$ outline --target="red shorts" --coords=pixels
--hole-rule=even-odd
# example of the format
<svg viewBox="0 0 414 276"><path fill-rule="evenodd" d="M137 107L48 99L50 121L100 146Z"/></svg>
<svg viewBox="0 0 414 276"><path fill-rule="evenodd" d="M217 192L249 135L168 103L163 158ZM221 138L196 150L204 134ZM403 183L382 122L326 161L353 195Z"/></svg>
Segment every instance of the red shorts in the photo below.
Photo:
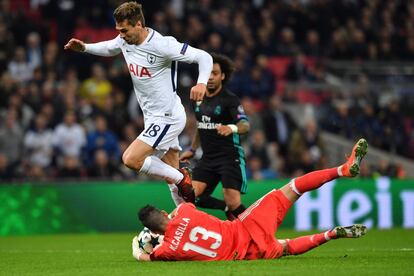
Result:
<svg viewBox="0 0 414 276"><path fill-rule="evenodd" d="M249 233L253 241L250 244L246 255L246 259L271 259L280 257L283 253L283 246L276 240L275 235L277 229L282 222L285 216L292 204L280 190L273 190L254 203L238 217L241 221L243 225Z"/></svg>

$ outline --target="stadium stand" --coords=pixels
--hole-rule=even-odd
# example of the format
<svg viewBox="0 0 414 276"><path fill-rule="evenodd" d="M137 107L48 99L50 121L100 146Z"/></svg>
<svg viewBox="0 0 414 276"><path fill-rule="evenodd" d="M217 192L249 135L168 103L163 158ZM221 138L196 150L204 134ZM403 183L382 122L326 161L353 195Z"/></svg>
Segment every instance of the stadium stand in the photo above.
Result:
<svg viewBox="0 0 414 276"><path fill-rule="evenodd" d="M148 26L166 35L170 34L199 48L229 55L235 63L236 71L229 85L231 90L241 97L252 124L253 131L244 140L251 178L262 179L297 175L336 163L342 156L348 142L363 136L379 151L378 158L370 158L361 176L383 175L400 178L414 177L414 2L390 0L360 1L295 0L291 1L195 1L142 1ZM0 181L22 181L29 178L38 180L103 178L108 179L135 179L139 178L121 165L120 154L143 127L143 120L133 95L129 73L120 56L113 58L101 58L63 51L63 45L72 36L91 42L110 39L116 35L112 14L113 9L122 1L112 0L102 1L0 0ZM82 88L87 81L95 81L92 68L98 68L106 82L106 96L98 102L86 96ZM182 63L179 70L179 90L184 103L188 106L188 93L196 73L196 67ZM290 126L284 139L275 138L267 124L277 124L272 117L277 113L283 113L283 121ZM105 134L110 136L108 148L95 148L89 143L100 134L98 122L105 125ZM192 119L181 136L181 143L184 148L190 143L194 128ZM74 144L80 148L69 151L61 149ZM62 134L61 127L69 129Z"/></svg>

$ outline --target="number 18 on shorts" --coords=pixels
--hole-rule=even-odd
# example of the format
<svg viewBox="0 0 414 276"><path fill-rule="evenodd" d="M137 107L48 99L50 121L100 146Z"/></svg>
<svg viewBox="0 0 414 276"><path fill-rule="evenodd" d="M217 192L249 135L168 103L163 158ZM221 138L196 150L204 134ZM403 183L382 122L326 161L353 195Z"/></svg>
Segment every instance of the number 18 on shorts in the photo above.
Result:
<svg viewBox="0 0 414 276"><path fill-rule="evenodd" d="M145 128L137 138L141 140L155 149L163 151L168 151L170 148L178 150L182 150L179 146L178 136L184 128L185 124L185 120L180 120L172 123L170 122L167 123L160 120L156 121L149 122L145 124Z"/></svg>

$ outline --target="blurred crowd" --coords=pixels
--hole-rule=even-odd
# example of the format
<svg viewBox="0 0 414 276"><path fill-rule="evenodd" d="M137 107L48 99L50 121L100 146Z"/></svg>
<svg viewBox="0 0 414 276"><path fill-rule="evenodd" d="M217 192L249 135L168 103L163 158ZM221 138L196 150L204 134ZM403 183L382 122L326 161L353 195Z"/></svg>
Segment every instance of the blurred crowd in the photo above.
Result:
<svg viewBox="0 0 414 276"><path fill-rule="evenodd" d="M363 135L375 147L414 159L414 122L411 110L405 110L402 99L394 98L386 102L380 102L378 92L371 87L368 75L360 75L353 90L346 93L289 90L289 84L304 82L317 85L326 83L329 74L326 64L329 60L348 60L356 62L414 60L414 1L381 0L353 1L304 0L280 1L255 0L251 1L174 0L142 1L147 25L163 34L173 35L179 40L211 52L228 54L235 62L236 72L228 85L241 99L252 126L251 134L244 138L248 177L252 179L267 179L297 175L326 166L326 144L319 133L322 129L353 140ZM100 58L89 55L63 51L63 45L73 36L91 43L116 37L112 15L114 8L124 1L105 0L0 0L0 180L109 179L137 179L138 175L121 164L121 154L143 129L143 119L133 92L129 73L121 56L110 58ZM375 166L364 166L361 176L385 175L404 178L404 172L398 165L382 160ZM194 65L180 64L179 85L183 102L188 106L188 91L196 79L197 71ZM304 118L298 123L284 108L284 103L311 103L316 111L314 116ZM189 147L195 128L194 116L188 110L188 124L180 138L183 148Z"/></svg>

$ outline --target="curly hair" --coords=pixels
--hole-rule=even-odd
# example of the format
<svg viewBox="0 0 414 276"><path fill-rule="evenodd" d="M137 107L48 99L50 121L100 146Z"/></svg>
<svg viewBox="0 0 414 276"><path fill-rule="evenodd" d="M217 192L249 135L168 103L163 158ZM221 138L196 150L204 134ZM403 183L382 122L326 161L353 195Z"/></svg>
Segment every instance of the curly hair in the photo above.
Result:
<svg viewBox="0 0 414 276"><path fill-rule="evenodd" d="M213 63L219 64L222 72L225 76L224 80L221 82L224 84L231 78L232 74L234 71L234 65L230 58L224 55L215 53L211 53L211 55L213 59Z"/></svg>

